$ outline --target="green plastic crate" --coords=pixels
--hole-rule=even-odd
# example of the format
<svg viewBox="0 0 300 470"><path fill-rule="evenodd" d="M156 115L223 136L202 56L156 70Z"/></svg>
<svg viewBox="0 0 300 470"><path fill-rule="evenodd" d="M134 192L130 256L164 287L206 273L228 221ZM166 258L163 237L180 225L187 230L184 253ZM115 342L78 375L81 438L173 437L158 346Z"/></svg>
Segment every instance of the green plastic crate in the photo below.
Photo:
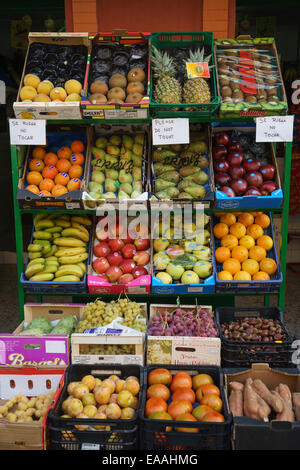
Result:
<svg viewBox="0 0 300 470"><path fill-rule="evenodd" d="M220 103L217 91L215 67L210 70L211 90L212 101L208 103L158 103L154 100L153 95L154 80L151 65L150 80L150 112L153 117L168 118L173 117L176 111L176 117L209 117L217 113ZM150 41L152 53L152 45L159 49L166 49L176 47L189 47L196 44L200 47L206 46L208 50L206 54L212 54L210 65L215 65L213 53L213 33L209 32L160 32L156 33L152 33Z"/></svg>

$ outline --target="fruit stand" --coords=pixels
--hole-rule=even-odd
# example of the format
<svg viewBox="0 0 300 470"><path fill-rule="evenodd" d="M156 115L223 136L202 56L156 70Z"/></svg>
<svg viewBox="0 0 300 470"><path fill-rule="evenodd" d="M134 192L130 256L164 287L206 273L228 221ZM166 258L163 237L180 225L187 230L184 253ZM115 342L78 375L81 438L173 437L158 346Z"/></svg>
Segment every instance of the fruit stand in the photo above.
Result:
<svg viewBox="0 0 300 470"><path fill-rule="evenodd" d="M285 95L274 41L267 43L268 58L261 40L226 44L213 40L213 33L134 33L126 35L72 33L67 46L82 46L83 59L76 48L77 69L84 68L82 92L81 101L50 102L49 109L57 114L46 118L47 146L11 146L20 326L13 334L30 339L30 349L43 338L48 342L59 334L70 357L55 364L65 366L64 378L46 415L31 411L47 428L47 439L43 438L42 448L76 450L94 448L107 450L154 449L167 450L247 448L243 436L246 427L239 412L240 401L254 393L261 397L265 393L268 408L252 413L251 420L266 425L265 420L299 421L299 376L291 359L294 336L285 329L284 318L289 203L292 142L284 142L284 175L279 175L276 143L255 143L255 118L262 115L285 114ZM204 221L197 239L177 243L175 215L171 222L172 236L167 236L161 220L158 235L147 241L144 231L151 222L140 223L141 236L135 241L130 229L121 236L122 198L132 204L141 201L149 219L164 204L189 204L195 217L196 202L204 203ZM227 79L219 69L224 48L231 59L239 54L244 61L262 59L261 69L265 74L274 53L278 82L269 84L272 94L265 93L257 108L251 80L252 99L232 101ZM166 146L153 144L152 119L189 119L190 142ZM113 238L100 227L103 216L99 212L105 200L117 209L117 232ZM209 83L203 78L186 76L185 68L175 62L177 47L186 63L205 63L211 75ZM265 307L236 311L235 300L246 296L261 296ZM13 400L9 407L22 412L23 398L10 392L0 398ZM124 76L120 71L126 62L134 64L126 76L136 84L125 91ZM24 239L23 220L26 215L32 217L32 232L29 240ZM30 113L31 104L18 97L14 112ZM280 403L288 393L282 382L289 384L289 416L281 405L274 405L275 395ZM26 75L36 71L36 64L29 61L24 70L20 91L26 87ZM270 368L282 367L288 376L286 382L272 370L257 367L256 361ZM47 357L29 351L27 361L45 361ZM281 220L280 238L275 238L274 221L280 215ZM234 425L240 433L236 442L231 441ZM47 317L46 331L42 328L39 317ZM271 296L277 299L277 307L269 307ZM71 83L67 96L78 94ZM238 368L248 371L235 378ZM41 43L51 45L51 35ZM175 407L176 395L183 404ZM36 32L30 44L40 39ZM3 335L3 341L11 341L10 335ZM37 48L35 57L45 54ZM16 414L10 422L18 424ZM37 103L37 112L45 103ZM276 85L280 95L276 100ZM5 357L1 365L8 365Z"/></svg>

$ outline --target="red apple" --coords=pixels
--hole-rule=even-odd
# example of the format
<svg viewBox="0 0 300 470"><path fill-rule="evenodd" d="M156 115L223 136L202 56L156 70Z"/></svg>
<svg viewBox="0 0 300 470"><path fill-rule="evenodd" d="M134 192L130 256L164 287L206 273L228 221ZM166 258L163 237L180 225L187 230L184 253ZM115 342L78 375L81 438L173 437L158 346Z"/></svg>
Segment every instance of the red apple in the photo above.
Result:
<svg viewBox="0 0 300 470"><path fill-rule="evenodd" d="M213 158L214 160L218 160L222 158L222 157L226 158L228 152L226 147L223 145L215 145L213 149Z"/></svg>
<svg viewBox="0 0 300 470"><path fill-rule="evenodd" d="M139 267L140 266L144 266L149 263L150 257L149 253L145 251L139 251L134 255L133 259Z"/></svg>
<svg viewBox="0 0 300 470"><path fill-rule="evenodd" d="M214 165L216 172L223 172L227 173L230 167L230 166L227 160L217 160Z"/></svg>
<svg viewBox="0 0 300 470"><path fill-rule="evenodd" d="M242 146L240 142L241 141L234 140L232 139L228 145L227 148L229 153L230 152L240 152L240 154L242 150Z"/></svg>
<svg viewBox="0 0 300 470"><path fill-rule="evenodd" d="M134 244L137 250L139 251L143 250L147 250L149 248L150 244L150 240L148 239L141 238L137 238L136 240L135 238Z"/></svg>
<svg viewBox="0 0 300 470"><path fill-rule="evenodd" d="M220 190L221 192L225 193L227 197L235 197L236 195L234 191L231 187L227 186L223 186Z"/></svg>
<svg viewBox="0 0 300 470"><path fill-rule="evenodd" d="M110 282L115 282L122 276L122 272L120 268L117 266L110 266L107 270L105 274L106 274Z"/></svg>
<svg viewBox="0 0 300 470"><path fill-rule="evenodd" d="M220 185L221 186L227 185L229 184L231 180L231 176L227 173L223 172L219 172L215 174L215 179L216 183Z"/></svg>
<svg viewBox="0 0 300 470"><path fill-rule="evenodd" d="M249 187L244 195L245 196L261 196L262 194L258 188L253 186Z"/></svg>
<svg viewBox="0 0 300 470"><path fill-rule="evenodd" d="M105 273L103 274L99 274L97 277L102 280L108 282L109 282L109 280Z"/></svg>
<svg viewBox="0 0 300 470"><path fill-rule="evenodd" d="M136 266L135 262L131 259L125 259L121 264L120 266L119 266L122 271L122 274L131 273L132 273Z"/></svg>
<svg viewBox="0 0 300 470"><path fill-rule="evenodd" d="M149 274L148 273L148 272L144 266L137 266L132 272L132 273L135 279L136 278L137 278L141 276Z"/></svg>
<svg viewBox="0 0 300 470"><path fill-rule="evenodd" d="M133 275L129 273L125 274L122 274L119 278L117 282L118 284L122 284L123 285L127 284L133 281L134 279Z"/></svg>
<svg viewBox="0 0 300 470"><path fill-rule="evenodd" d="M260 171L263 177L264 182L265 181L274 179L275 169L274 165L268 164L260 168Z"/></svg>
<svg viewBox="0 0 300 470"><path fill-rule="evenodd" d="M123 259L121 252L117 251L115 251L111 253L107 256L107 259L110 265L117 266L118 266L122 263Z"/></svg>
<svg viewBox="0 0 300 470"><path fill-rule="evenodd" d="M104 257L96 259L93 263L93 268L97 274L102 274L106 272L106 271L110 266L109 262L108 262L107 258Z"/></svg>
<svg viewBox="0 0 300 470"><path fill-rule="evenodd" d="M96 228L96 238L100 241L107 241L109 238L109 233L107 227L105 227L102 229L97 229L97 225Z"/></svg>
<svg viewBox="0 0 300 470"><path fill-rule="evenodd" d="M220 132L215 135L215 144L218 145L225 145L225 146L229 143L230 139L228 134L225 132Z"/></svg>
<svg viewBox="0 0 300 470"><path fill-rule="evenodd" d="M242 166L232 166L229 170L229 175L230 175L232 179L242 178L246 173L246 171L244 167Z"/></svg>
<svg viewBox="0 0 300 470"><path fill-rule="evenodd" d="M261 162L257 159L253 158L249 158L247 159L246 159L243 165L247 173L248 172L257 171L259 170L261 166Z"/></svg>
<svg viewBox="0 0 300 470"><path fill-rule="evenodd" d="M237 152L233 152L228 155L228 161L231 166L239 166L241 165L243 161L243 157L241 153Z"/></svg>
<svg viewBox="0 0 300 470"><path fill-rule="evenodd" d="M249 186L251 186L260 187L263 182L263 178L260 172L258 171L254 171L247 173L245 176L245 178Z"/></svg>
<svg viewBox="0 0 300 470"><path fill-rule="evenodd" d="M134 238L131 238L128 232L123 236L120 238L123 240L124 244L134 243L132 242L134 242Z"/></svg>
<svg viewBox="0 0 300 470"><path fill-rule="evenodd" d="M124 243L121 239L115 238L117 239L111 239L108 243L108 244L112 251L119 251L123 248L124 244Z"/></svg>
<svg viewBox="0 0 300 470"><path fill-rule="evenodd" d="M132 259L136 253L137 251L135 245L129 243L124 245L121 250L122 253L124 258L128 259Z"/></svg>
<svg viewBox="0 0 300 470"><path fill-rule="evenodd" d="M263 196L264 195L269 195L278 188L274 181L265 181L259 188Z"/></svg>
<svg viewBox="0 0 300 470"><path fill-rule="evenodd" d="M239 196L243 194L244 194L248 187L248 184L246 180L242 178L238 178L238 179L233 180L231 184L231 187L236 195Z"/></svg>
<svg viewBox="0 0 300 470"><path fill-rule="evenodd" d="M99 257L107 257L107 256L111 251L111 250L108 244L104 242L100 242L94 246L94 252L95 256Z"/></svg>

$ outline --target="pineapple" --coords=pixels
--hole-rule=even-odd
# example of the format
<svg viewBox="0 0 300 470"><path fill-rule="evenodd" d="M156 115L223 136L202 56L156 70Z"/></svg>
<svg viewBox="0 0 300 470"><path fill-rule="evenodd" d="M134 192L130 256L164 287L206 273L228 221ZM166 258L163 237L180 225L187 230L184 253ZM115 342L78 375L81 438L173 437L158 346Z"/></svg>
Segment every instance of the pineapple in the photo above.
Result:
<svg viewBox="0 0 300 470"><path fill-rule="evenodd" d="M186 103L209 103L211 100L211 95L209 86L205 78L191 78L186 80L183 89L183 101ZM205 62L210 63L211 55L204 57L204 48L201 49L203 50L197 49L194 54L191 50L189 57L185 62ZM214 67L211 64L209 67L210 68Z"/></svg>
<svg viewBox="0 0 300 470"><path fill-rule="evenodd" d="M151 58L154 72L154 76L156 80L156 83L154 91L154 100L159 103L182 103L182 88L178 80L175 78L176 70L173 58L168 55L167 52L160 51L153 46L153 54Z"/></svg>

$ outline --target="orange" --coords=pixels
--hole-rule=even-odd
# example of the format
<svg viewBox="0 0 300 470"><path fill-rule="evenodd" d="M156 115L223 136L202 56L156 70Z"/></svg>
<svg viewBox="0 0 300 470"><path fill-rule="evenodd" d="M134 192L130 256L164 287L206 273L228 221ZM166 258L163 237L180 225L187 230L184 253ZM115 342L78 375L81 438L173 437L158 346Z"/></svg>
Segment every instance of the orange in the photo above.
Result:
<svg viewBox="0 0 300 470"><path fill-rule="evenodd" d="M64 194L68 192L66 187L62 185L58 184L54 186L51 192L52 192L52 195L56 197Z"/></svg>
<svg viewBox="0 0 300 470"><path fill-rule="evenodd" d="M43 191L39 193L39 196L43 197L44 196L52 196L52 195L49 191L45 190L43 190Z"/></svg>
<svg viewBox="0 0 300 470"><path fill-rule="evenodd" d="M255 241L253 237L249 235L244 235L246 236L241 237L239 241L239 245L242 246L243 246L248 249L255 245Z"/></svg>
<svg viewBox="0 0 300 470"><path fill-rule="evenodd" d="M244 281L245 280L251 280L251 275L246 271L242 270L235 273L234 278L234 280Z"/></svg>
<svg viewBox="0 0 300 470"><path fill-rule="evenodd" d="M42 180L43 178L40 172L36 171L31 171L27 173L26 180L29 185L34 185L38 186Z"/></svg>
<svg viewBox="0 0 300 470"><path fill-rule="evenodd" d="M40 191L39 190L38 186L31 184L32 185L28 185L25 189L30 191L38 195Z"/></svg>
<svg viewBox="0 0 300 470"><path fill-rule="evenodd" d="M237 222L231 225L229 230L231 234L237 237L238 239L242 237L246 234L246 227L242 224L239 222Z"/></svg>
<svg viewBox="0 0 300 470"><path fill-rule="evenodd" d="M254 223L254 218L252 214L250 213L244 212L246 213L241 213L238 217L238 222L242 223L245 227L246 227Z"/></svg>
<svg viewBox="0 0 300 470"><path fill-rule="evenodd" d="M75 179L72 179L68 182L67 187L68 190L71 191L80 189L81 181L81 180L77 178L73 178Z"/></svg>
<svg viewBox="0 0 300 470"><path fill-rule="evenodd" d="M79 140L76 140L72 142L71 147L72 152L76 153L78 152L80 153L84 151L85 147L83 142Z"/></svg>
<svg viewBox="0 0 300 470"><path fill-rule="evenodd" d="M238 238L231 234L229 234L222 237L221 242L221 246L227 247L230 249L234 248L233 247L238 245Z"/></svg>
<svg viewBox="0 0 300 470"><path fill-rule="evenodd" d="M259 225L254 223L247 227L246 231L247 235L249 235L253 237L256 240L263 235L263 228Z"/></svg>
<svg viewBox="0 0 300 470"><path fill-rule="evenodd" d="M38 160L43 160L46 154L46 150L41 146L37 146L33 148L32 153L32 157L35 158L40 159Z"/></svg>
<svg viewBox="0 0 300 470"><path fill-rule="evenodd" d="M226 235L228 234L229 230L228 226L226 224L219 222L214 227L214 234L216 237L216 238L220 239Z"/></svg>
<svg viewBox="0 0 300 470"><path fill-rule="evenodd" d="M241 264L238 260L233 258L228 258L230 259L225 260L223 264L223 270L226 271L230 272L233 275L239 271L241 270Z"/></svg>
<svg viewBox="0 0 300 470"><path fill-rule="evenodd" d="M69 159L71 158L72 152L70 148L66 146L62 146L59 150L58 148L57 154L58 158Z"/></svg>
<svg viewBox="0 0 300 470"><path fill-rule="evenodd" d="M61 185L66 186L68 183L70 179L69 175L65 172L61 173L58 173L55 178L55 184L58 185L58 184Z"/></svg>
<svg viewBox="0 0 300 470"><path fill-rule="evenodd" d="M266 252L265 248L256 245L256 246L251 247L249 250L249 258L253 259L259 262L266 257Z"/></svg>
<svg viewBox="0 0 300 470"><path fill-rule="evenodd" d="M270 217L266 214L265 214L261 213L263 214L258 214L255 218L255 224L257 224L261 226L263 229L268 228L271 222Z"/></svg>
<svg viewBox="0 0 300 470"><path fill-rule="evenodd" d="M82 176L83 172L83 170L81 166L76 164L71 166L69 170L69 174L70 178L80 178Z"/></svg>
<svg viewBox="0 0 300 470"><path fill-rule="evenodd" d="M230 272L226 271L223 270L218 273L218 279L220 280L224 280L224 281L228 280L229 281L233 280L233 276L232 275Z"/></svg>
<svg viewBox="0 0 300 470"><path fill-rule="evenodd" d="M275 273L277 269L277 265L275 261L271 258L265 258L260 262L259 266L261 271L263 271L270 275L275 274Z"/></svg>
<svg viewBox="0 0 300 470"><path fill-rule="evenodd" d="M45 165L43 161L39 159L35 158L33 158L29 163L29 170L33 171L37 171L42 172L43 169Z"/></svg>
<svg viewBox="0 0 300 470"><path fill-rule="evenodd" d="M56 167L52 165L48 165L50 166L45 166L42 172L42 176L45 178L54 179L58 173L58 171Z"/></svg>
<svg viewBox="0 0 300 470"><path fill-rule="evenodd" d="M46 178L42 180L39 186L40 190L43 191L47 191L51 192L54 186L54 184L53 180L49 178Z"/></svg>
<svg viewBox="0 0 300 470"><path fill-rule="evenodd" d="M258 271L260 272L255 273L252 278L253 280L262 281L266 280L270 280L270 277L268 273L262 271Z"/></svg>
<svg viewBox="0 0 300 470"><path fill-rule="evenodd" d="M72 165L73 164L77 164L82 165L84 163L85 159L84 155L81 153L76 152L78 153L72 153L70 160Z"/></svg>
<svg viewBox="0 0 300 470"><path fill-rule="evenodd" d="M224 223L229 226L235 223L236 221L236 216L234 214L230 213L225 213L225 214L221 216L220 221L222 223Z"/></svg>
<svg viewBox="0 0 300 470"><path fill-rule="evenodd" d="M259 265L257 261L252 259L246 259L242 264L242 269L243 271L247 271L251 276L258 272L259 270Z"/></svg>
<svg viewBox="0 0 300 470"><path fill-rule="evenodd" d="M271 237L267 235L263 235L257 239L257 245L262 247L267 251L271 250L273 246L273 241Z"/></svg>
<svg viewBox="0 0 300 470"><path fill-rule="evenodd" d="M45 155L44 160L45 165L49 166L51 165L55 166L58 160L58 158L56 154L52 152L49 152Z"/></svg>
<svg viewBox="0 0 300 470"><path fill-rule="evenodd" d="M242 246L236 246L235 248L234 246L231 252L231 257L236 259L240 262L242 262L248 259L248 250L246 247Z"/></svg>
<svg viewBox="0 0 300 470"><path fill-rule="evenodd" d="M59 172L68 172L71 166L70 160L62 158L58 160L56 164L56 168L57 168Z"/></svg>
<svg viewBox="0 0 300 470"><path fill-rule="evenodd" d="M230 253L230 249L226 247L218 247L215 252L215 258L217 262L222 263L227 259L230 258L231 254Z"/></svg>

